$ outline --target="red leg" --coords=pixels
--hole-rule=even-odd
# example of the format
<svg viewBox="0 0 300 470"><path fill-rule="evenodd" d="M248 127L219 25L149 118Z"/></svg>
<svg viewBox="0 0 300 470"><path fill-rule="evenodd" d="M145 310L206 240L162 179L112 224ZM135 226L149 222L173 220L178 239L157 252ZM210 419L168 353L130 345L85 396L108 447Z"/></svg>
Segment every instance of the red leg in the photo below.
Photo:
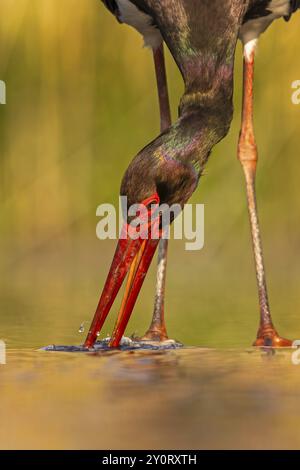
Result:
<svg viewBox="0 0 300 470"><path fill-rule="evenodd" d="M260 325L254 345L259 346L286 347L291 346L292 342L279 336L273 324L269 304L265 272L263 254L257 210L257 206L255 184L257 161L258 157L257 148L254 134L253 117L253 94L254 64L255 50L249 56L245 57L244 64L244 92L243 101L242 124L240 135L238 150L238 157L242 165L246 181L247 198L249 214L257 280L260 312Z"/></svg>

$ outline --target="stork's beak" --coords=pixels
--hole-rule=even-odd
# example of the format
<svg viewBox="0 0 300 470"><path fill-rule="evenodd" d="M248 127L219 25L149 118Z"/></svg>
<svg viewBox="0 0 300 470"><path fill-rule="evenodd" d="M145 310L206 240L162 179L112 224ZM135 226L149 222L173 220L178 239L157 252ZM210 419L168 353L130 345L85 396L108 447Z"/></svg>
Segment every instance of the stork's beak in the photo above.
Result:
<svg viewBox="0 0 300 470"><path fill-rule="evenodd" d="M100 332L117 295L130 268L130 282L126 291L110 343L110 347L118 347L127 325L144 280L159 242L160 233L159 230L159 213L157 209L159 205L159 196L155 194L140 204L147 207L147 219L140 225L139 236L138 238L131 236L130 226L125 224L123 228L123 235L119 240L107 279L95 313L93 321L84 345L87 348L92 348Z"/></svg>

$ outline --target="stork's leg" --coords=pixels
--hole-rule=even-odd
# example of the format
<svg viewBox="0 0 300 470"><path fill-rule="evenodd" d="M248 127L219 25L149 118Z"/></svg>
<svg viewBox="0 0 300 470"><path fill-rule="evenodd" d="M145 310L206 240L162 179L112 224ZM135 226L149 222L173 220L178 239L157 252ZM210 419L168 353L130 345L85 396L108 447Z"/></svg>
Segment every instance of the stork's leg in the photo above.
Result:
<svg viewBox="0 0 300 470"><path fill-rule="evenodd" d="M168 337L165 323L164 310L165 287L166 279L167 257L168 249L168 239L161 239L159 246L156 287L153 317L149 328L143 338L144 339L154 341L163 341L169 338ZM153 50L153 54L156 76L159 101L160 117L160 127L162 132L171 126L171 116L167 80L164 53L163 44L158 48Z"/></svg>
<svg viewBox="0 0 300 470"><path fill-rule="evenodd" d="M260 324L254 346L260 346L286 347L291 346L292 342L279 336L274 326L272 321L268 297L262 247L257 210L255 183L257 160L258 156L254 133L253 118L253 90L254 68L255 50L253 49L249 55L249 51L245 52L244 67L244 71L242 123L238 148L238 157L242 165L246 181L247 198L255 263L258 290L260 313Z"/></svg>
<svg viewBox="0 0 300 470"><path fill-rule="evenodd" d="M144 340L157 341L164 341L168 339L168 336L165 323L164 310L165 287L166 279L167 256L168 246L168 240L161 239L159 246L158 261L157 272L156 287L153 316L150 327L149 328L142 339Z"/></svg>
<svg viewBox="0 0 300 470"><path fill-rule="evenodd" d="M171 115L169 97L167 79L165 61L163 44L157 48L153 50L153 57L155 68L156 77L159 102L160 118L160 127L162 133L171 126Z"/></svg>

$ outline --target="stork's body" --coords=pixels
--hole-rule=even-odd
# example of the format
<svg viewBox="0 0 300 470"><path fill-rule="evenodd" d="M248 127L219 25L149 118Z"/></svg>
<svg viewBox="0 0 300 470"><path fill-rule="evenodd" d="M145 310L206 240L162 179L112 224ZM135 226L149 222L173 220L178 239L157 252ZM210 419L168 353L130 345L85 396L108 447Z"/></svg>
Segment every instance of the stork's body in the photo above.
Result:
<svg viewBox="0 0 300 470"><path fill-rule="evenodd" d="M132 161L124 176L121 187L121 195L127 197L129 206L140 204L146 207L147 215L156 215L150 220L146 217L141 227L141 233L148 236L135 239L130 236L129 219L123 228L127 230L127 237L121 237L85 344L87 348L92 347L102 327L117 294L135 259L136 265L110 344L114 347L119 345L138 295L161 236L160 215L156 210L158 204L179 204L182 208L197 187L203 170L212 149L228 132L232 118L233 70L236 42L239 36L244 45L244 92L242 122L239 144L239 157L246 177L247 195L258 285L260 309L260 326L255 344L259 346L289 346L291 342L280 337L274 327L271 318L267 292L255 194L255 180L257 153L253 125L253 74L255 47L259 35L277 18L282 16L288 18L299 6L300 0L204 0L130 0L141 16L133 20L128 0L105 0L107 5L120 21L124 20L141 31L146 42L155 36L157 28L166 42L183 76L185 89L179 108L179 119L139 153Z"/></svg>

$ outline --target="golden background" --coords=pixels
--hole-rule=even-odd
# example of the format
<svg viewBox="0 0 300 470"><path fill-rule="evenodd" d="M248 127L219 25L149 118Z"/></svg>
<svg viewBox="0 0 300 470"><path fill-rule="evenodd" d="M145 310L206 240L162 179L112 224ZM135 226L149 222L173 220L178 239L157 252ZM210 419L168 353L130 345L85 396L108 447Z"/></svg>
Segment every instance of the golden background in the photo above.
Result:
<svg viewBox="0 0 300 470"><path fill-rule="evenodd" d="M98 0L0 0L0 78L7 84L7 105L0 105L0 280L0 336L8 347L7 365L1 367L0 426L0 447L6 449L108 448L112 449L265 448L299 448L299 370L292 364L289 351L271 355L249 349L255 337L258 324L258 307L243 176L236 155L240 118L242 49L239 43L236 52L235 113L230 133L214 150L199 188L191 201L205 204L205 248L199 252L185 252L183 242L171 241L167 287L166 314L169 334L188 345L209 347L165 353L109 353L98 356L36 352L36 348L48 344L80 344L85 337L78 332L80 324L91 320L114 250L115 242L96 240L96 207L102 203L117 203L121 177L133 156L158 134L159 120L155 81L151 53L143 48L140 36L128 27L119 25ZM255 88L255 124L260 156L257 186L271 302L275 322L281 334L293 338L300 338L299 260L300 210L299 186L300 168L299 149L300 107L291 104L292 82L300 78L299 43L299 14L289 22L277 21L261 39L257 56ZM153 265L129 325L128 333L143 333L149 323L153 306L155 269ZM168 53L167 62L173 114L175 120L178 102L183 90L181 78ZM103 334L111 332L116 312L115 306Z"/></svg>
<svg viewBox="0 0 300 470"><path fill-rule="evenodd" d="M114 242L96 240L96 208L100 203L117 203L121 178L129 162L138 151L158 134L159 120L155 81L151 52L142 48L142 39L133 29L117 23L98 0L1 0L0 37L0 78L7 84L7 104L0 107L1 195L1 332L10 344L35 346L50 342L81 342L78 330L80 323L91 319L113 254ZM170 334L188 344L215 346L249 346L254 338L258 323L257 298L242 171L236 157L236 150L240 120L242 51L239 43L236 54L235 113L230 133L214 150L207 167L207 172L191 202L205 203L205 248L199 252L185 252L183 242L171 242L169 264L166 311ZM300 107L291 104L292 82L300 78L300 66L297 50L300 16L295 14L289 24L278 20L261 39L257 56L255 88L255 124L260 157L257 184L260 215L273 314L282 335L300 336L299 295L299 180L300 172L299 145ZM149 323L152 310L155 270L153 266L128 330L142 333ZM183 88L181 78L171 58L167 53L168 75L174 120ZM107 327L109 333L114 318L113 314Z"/></svg>

